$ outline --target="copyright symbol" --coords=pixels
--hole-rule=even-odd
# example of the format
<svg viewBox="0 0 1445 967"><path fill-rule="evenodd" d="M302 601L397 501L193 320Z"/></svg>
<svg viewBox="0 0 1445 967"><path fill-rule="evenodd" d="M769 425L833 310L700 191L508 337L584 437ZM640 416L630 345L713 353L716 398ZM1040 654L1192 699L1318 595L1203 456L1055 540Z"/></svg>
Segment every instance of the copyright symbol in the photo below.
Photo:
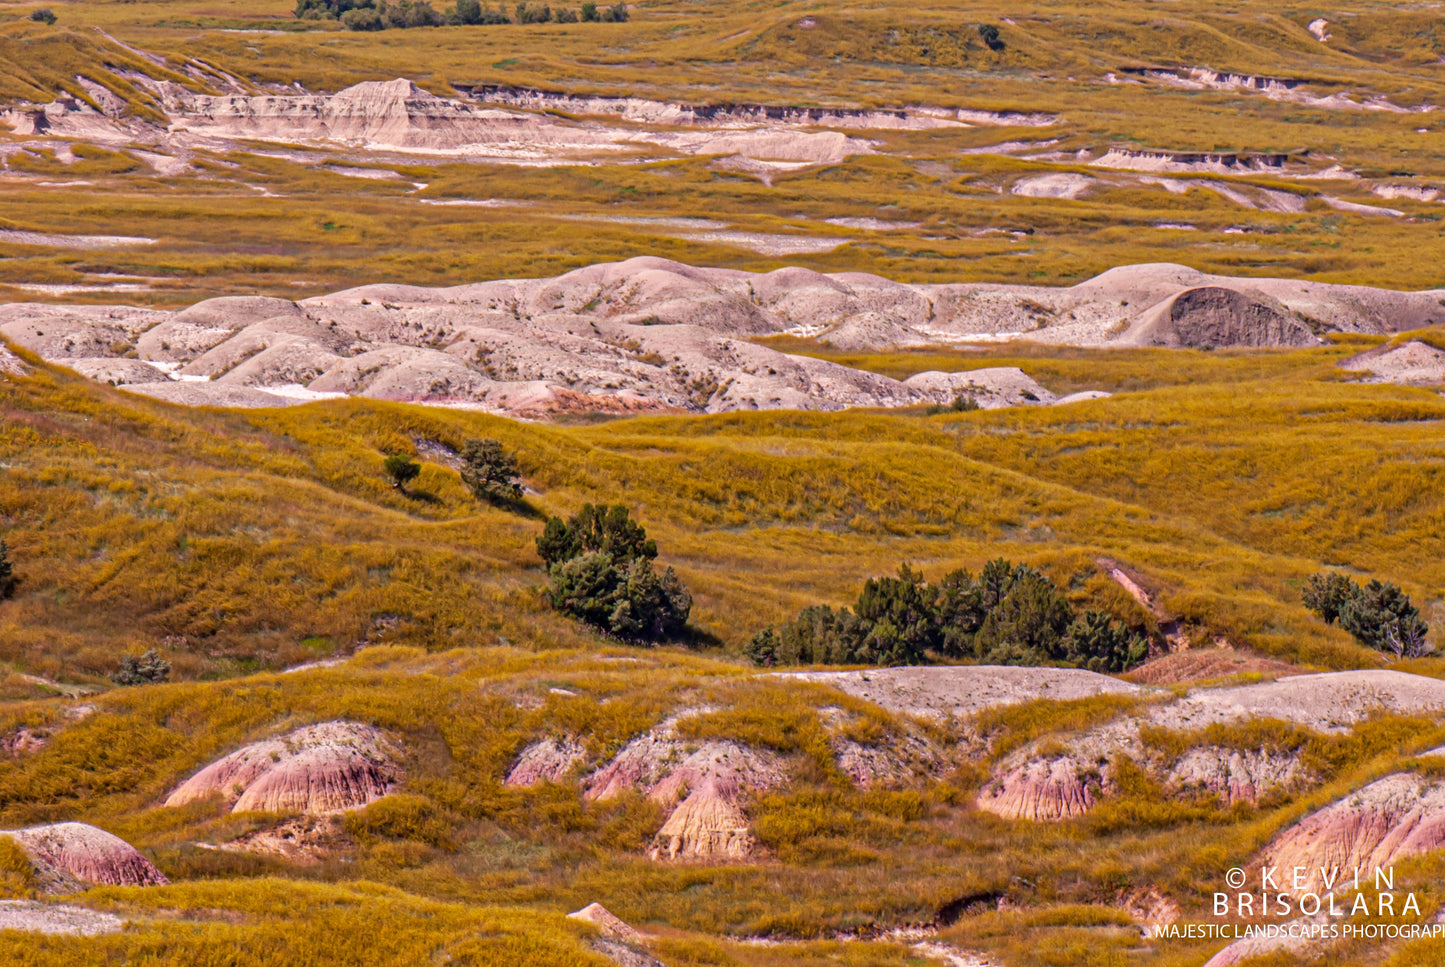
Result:
<svg viewBox="0 0 1445 967"><path fill-rule="evenodd" d="M1247 877L1245 871L1240 868L1232 868L1227 873L1225 877L1226 884L1231 888L1237 889L1245 885Z"/></svg>

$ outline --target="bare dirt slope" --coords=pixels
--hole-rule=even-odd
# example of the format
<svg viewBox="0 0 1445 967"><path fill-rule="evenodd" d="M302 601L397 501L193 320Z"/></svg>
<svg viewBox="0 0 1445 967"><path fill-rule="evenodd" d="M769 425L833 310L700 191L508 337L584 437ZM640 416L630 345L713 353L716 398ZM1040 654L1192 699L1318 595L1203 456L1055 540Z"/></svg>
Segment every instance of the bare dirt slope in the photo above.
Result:
<svg viewBox="0 0 1445 967"><path fill-rule="evenodd" d="M176 312L109 306L56 306L19 303L0 306L0 333L5 339L94 378L181 403L238 406L287 405L331 394L466 405L528 417L580 410L713 412L777 408L822 409L943 403L968 394L984 407L1054 402L1053 396L1017 369L984 369L963 373L923 373L901 381L760 345L755 338L785 334L825 339L833 346L862 349L1019 339L1076 345L1297 346L1316 344L1328 331L1391 332L1445 321L1438 292L1413 293L1283 280L1214 278L1174 264L1118 268L1069 289L974 284L908 285L861 273L822 274L797 267L756 274L643 257L585 268L551 279L502 280L438 289L391 284L365 286L300 302L258 297L215 298Z"/></svg>

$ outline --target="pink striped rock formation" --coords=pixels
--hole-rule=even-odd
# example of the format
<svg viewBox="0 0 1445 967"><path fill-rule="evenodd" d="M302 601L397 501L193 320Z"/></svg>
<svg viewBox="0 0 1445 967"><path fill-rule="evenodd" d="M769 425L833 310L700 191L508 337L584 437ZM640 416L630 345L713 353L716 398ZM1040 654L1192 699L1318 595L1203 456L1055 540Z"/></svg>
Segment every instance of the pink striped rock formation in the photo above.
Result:
<svg viewBox="0 0 1445 967"><path fill-rule="evenodd" d="M177 806L215 795L232 805L232 812L259 811L321 815L355 809L387 794L399 777L384 735L374 727L345 722L332 722L309 726L279 738L254 743L223 757L195 774L172 793L164 805Z"/></svg>
<svg viewBox="0 0 1445 967"><path fill-rule="evenodd" d="M558 782L585 759L585 751L581 745L571 740L558 741L548 738L529 745L521 752L505 780L506 786L531 787L543 782Z"/></svg>
<svg viewBox="0 0 1445 967"><path fill-rule="evenodd" d="M781 759L773 754L728 741L710 740L694 745L686 744L673 731L669 722L630 742L615 758L585 781L584 797L601 801L635 789L663 806L675 806L647 854L654 859L735 859L749 856L756 844L741 806L743 796L780 786L786 779Z"/></svg>
<svg viewBox="0 0 1445 967"><path fill-rule="evenodd" d="M977 799L977 808L1008 819L1024 819L1034 821L1060 821L1083 815L1092 808L1101 791L1102 780L1097 770L1087 770L1072 756L1062 756L1049 760L1041 759L1028 762L1007 772L984 787Z"/></svg>
<svg viewBox="0 0 1445 967"><path fill-rule="evenodd" d="M1362 877L1371 876L1376 867L1386 868L1403 859L1441 848L1445 843L1445 782L1429 782L1414 774L1396 773L1372 783L1314 813L1281 834L1264 853L1262 865L1290 869L1303 866L1308 872L1310 890L1321 888L1321 869L1346 871L1352 880L1354 868L1360 868Z"/></svg>
<svg viewBox="0 0 1445 967"><path fill-rule="evenodd" d="M31 859L41 886L47 892L76 892L88 885L135 886L164 885L169 880L129 844L117 837L93 826L76 822L65 822L3 833L16 841Z"/></svg>

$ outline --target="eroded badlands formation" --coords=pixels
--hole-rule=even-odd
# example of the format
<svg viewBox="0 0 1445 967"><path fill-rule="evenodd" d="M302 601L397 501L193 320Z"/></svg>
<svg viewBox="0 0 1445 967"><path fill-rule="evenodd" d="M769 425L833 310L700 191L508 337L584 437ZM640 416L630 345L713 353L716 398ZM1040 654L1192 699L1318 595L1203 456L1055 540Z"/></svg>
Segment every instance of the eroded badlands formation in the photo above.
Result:
<svg viewBox="0 0 1445 967"><path fill-rule="evenodd" d="M758 683L794 680L807 689L837 775L859 787L923 788L964 764L990 764L994 774L971 806L1016 823L1075 820L1115 794L1110 773L1127 758L1173 797L1216 797L1222 803L1249 803L1306 793L1319 782L1290 751L1206 741L1203 727L1282 720L1315 732L1343 735L1380 712L1429 716L1445 714L1445 681L1387 670L1300 674L1262 683L1175 691L1078 670L976 666L759 674ZM720 733L709 706L685 707L607 755L590 735L552 732L535 736L515 757L504 782L516 788L558 783L583 800L604 801L627 793L648 797L664 811L644 854L652 863L726 863L763 861L770 853L752 826L762 798L817 774L816 752L785 754ZM202 768L170 794L167 807L214 799L221 809L284 814L281 822L229 842L196 846L258 853L296 864L333 858L355 847L334 817L404 787L398 740L360 722L326 722L251 743ZM1445 843L1445 783L1431 775L1402 771L1365 783L1279 831L1245 866L1373 868L1438 851ZM165 883L164 877L128 844L92 826L65 823L7 833L30 857L43 891L72 894L94 884L147 886ZM979 713L1038 700L1070 701L1108 696L1119 703L1114 719L1083 731L1056 733L997 759L991 751L1002 737L980 725ZM23 929L80 932L119 929L118 922L88 917L85 910L0 909L0 921ZM597 927L600 953L641 955L639 934L597 906L575 915ZM1117 901L1138 923L1168 923L1182 916L1177 903L1150 886ZM1250 941L1221 950L1210 963L1220 967L1272 949Z"/></svg>
<svg viewBox="0 0 1445 967"><path fill-rule="evenodd" d="M349 722L329 722L302 728L281 737L251 744L214 762L187 780L168 797L164 805L174 807L214 796L230 804L232 812L266 812L323 815L355 809L387 794L400 776L387 738L376 728Z"/></svg>
<svg viewBox="0 0 1445 967"><path fill-rule="evenodd" d="M796 267L763 274L704 268L648 257L584 268L553 279L505 280L440 289L376 284L296 302L252 296L208 300L177 312L117 306L59 306L19 303L0 306L0 337L90 377L170 401L202 405L277 406L334 395L465 405L528 417L583 410L720 412L746 409L892 407L948 402L970 394L984 407L1057 402L1051 394L1017 369L980 369L962 373L923 373L902 381L769 347L755 340L784 335L811 337L843 349L877 349L1020 339L1067 345L1197 347L1317 345L1330 332L1395 333L1445 321L1440 292L1405 292L1287 280L1222 278L1167 263L1119 268L1068 289L980 284L908 285L861 273L826 275ZM1393 378L1399 359L1369 362L1379 378ZM1408 373L1418 382L1431 363L1422 358Z"/></svg>
<svg viewBox="0 0 1445 967"><path fill-rule="evenodd" d="M151 863L125 841L96 827L76 822L64 822L0 833L16 842L28 856L33 866L37 888L46 893L73 893L96 885L119 886L163 885L169 881Z"/></svg>

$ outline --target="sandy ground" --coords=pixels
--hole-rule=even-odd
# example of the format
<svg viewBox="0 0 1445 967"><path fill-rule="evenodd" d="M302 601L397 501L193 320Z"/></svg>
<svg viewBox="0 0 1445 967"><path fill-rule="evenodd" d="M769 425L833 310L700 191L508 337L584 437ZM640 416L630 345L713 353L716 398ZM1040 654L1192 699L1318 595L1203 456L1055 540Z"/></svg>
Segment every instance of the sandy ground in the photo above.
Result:
<svg viewBox="0 0 1445 967"><path fill-rule="evenodd" d="M119 932L124 928L124 921L110 914L73 906L47 904L26 900L0 900L0 930L13 930L36 933L87 936Z"/></svg>

